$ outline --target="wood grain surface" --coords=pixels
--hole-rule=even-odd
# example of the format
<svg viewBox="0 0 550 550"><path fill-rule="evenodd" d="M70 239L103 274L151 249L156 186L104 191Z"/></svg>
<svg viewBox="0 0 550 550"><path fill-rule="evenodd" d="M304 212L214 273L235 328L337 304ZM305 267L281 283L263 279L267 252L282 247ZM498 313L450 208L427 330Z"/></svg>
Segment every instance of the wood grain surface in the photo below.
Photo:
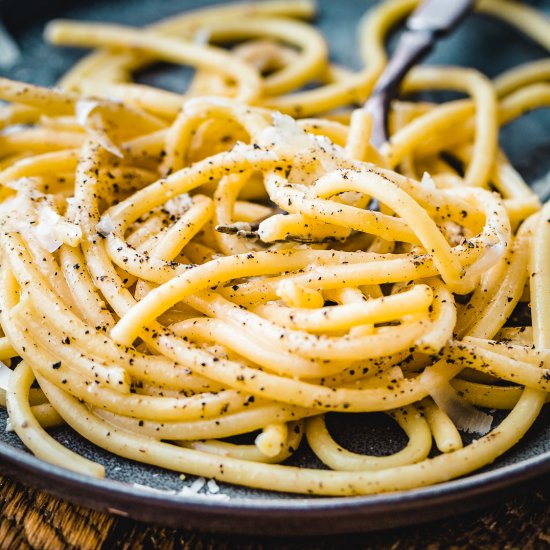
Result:
<svg viewBox="0 0 550 550"><path fill-rule="evenodd" d="M343 537L264 539L192 533L181 529L171 529L147 525L125 518L118 518L67 503L46 493L28 488L6 477L0 477L0 548L4 550L35 549L39 550L60 549L177 549L200 550L217 549L284 550L297 548L304 550L350 549L354 548L399 550L409 548L452 549L539 549L550 548L550 477L540 479L536 485L525 488L500 504L489 509L422 526L379 533Z"/></svg>

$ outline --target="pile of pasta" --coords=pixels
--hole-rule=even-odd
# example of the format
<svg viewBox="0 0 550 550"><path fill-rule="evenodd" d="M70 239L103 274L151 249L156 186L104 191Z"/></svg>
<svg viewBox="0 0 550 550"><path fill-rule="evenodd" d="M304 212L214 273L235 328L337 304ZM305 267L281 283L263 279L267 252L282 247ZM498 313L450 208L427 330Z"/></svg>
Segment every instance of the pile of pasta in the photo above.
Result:
<svg viewBox="0 0 550 550"><path fill-rule="evenodd" d="M540 413L550 388L550 206L542 204L498 147L498 129L526 111L550 105L550 59L543 59L512 70L493 81L471 68L424 66L413 68L390 112L390 140L377 150L370 142L371 116L361 107L386 63L384 37L417 5L417 0L393 0L379 4L361 20L359 52L365 65L359 72L331 64L324 39L309 22L316 7L308 0L226 5L185 13L143 29L87 22L53 21L45 34L54 44L94 48L52 90L0 78L0 119L1 247L0 302L2 381L11 427L35 456L87 475L104 476L104 468L64 447L45 430L66 423L92 443L120 456L180 472L268 490L325 495L357 495L409 489L460 477L494 461L522 438ZM388 456L366 456L343 448L325 424L325 413L373 413L386 412L408 436L406 447ZM475 9L509 22L550 50L550 22L528 6L501 0L481 0ZM188 89L180 94L134 82L133 74L157 61L188 65L197 69ZM317 469L281 464L306 443L327 468ZM441 103L407 101L408 94L435 90L459 91L467 98ZM529 302L532 324L518 327L507 321L520 302ZM510 411L501 423L494 421L491 409ZM237 443L231 436L252 434L249 444Z"/></svg>

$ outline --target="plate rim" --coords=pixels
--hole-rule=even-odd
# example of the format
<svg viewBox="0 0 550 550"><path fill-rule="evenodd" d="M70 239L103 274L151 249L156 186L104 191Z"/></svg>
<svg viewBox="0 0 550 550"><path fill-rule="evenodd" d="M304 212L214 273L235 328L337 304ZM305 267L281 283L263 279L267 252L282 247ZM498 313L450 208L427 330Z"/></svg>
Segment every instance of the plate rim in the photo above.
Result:
<svg viewBox="0 0 550 550"><path fill-rule="evenodd" d="M550 450L514 463L433 485L404 491L349 497L324 497L285 499L234 497L219 501L214 498L181 496L155 489L149 490L110 478L94 478L48 463L25 450L16 448L0 440L0 469L27 486L40 489L68 501L104 512L169 527L182 527L203 532L285 536L290 534L297 535L362 533L423 523L478 509L491 504L502 494L519 485L550 473ZM319 525L318 520L336 517L340 522ZM67 494L62 490L70 488L75 491ZM55 483L61 483L56 490ZM474 498L483 495L484 499Z"/></svg>

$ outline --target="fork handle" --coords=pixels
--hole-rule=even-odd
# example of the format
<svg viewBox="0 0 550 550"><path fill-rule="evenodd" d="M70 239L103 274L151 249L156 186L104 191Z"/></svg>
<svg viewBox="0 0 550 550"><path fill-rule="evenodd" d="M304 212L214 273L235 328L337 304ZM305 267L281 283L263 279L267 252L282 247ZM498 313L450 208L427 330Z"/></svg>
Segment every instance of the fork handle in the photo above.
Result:
<svg viewBox="0 0 550 550"><path fill-rule="evenodd" d="M397 95L398 89L403 79L413 65L419 62L433 48L435 41L433 33L425 31L407 31L403 33L389 62L378 81L373 93L365 105L365 109L373 116L373 124L371 141L375 147L379 147L386 141L387 133L387 122L390 104Z"/></svg>
<svg viewBox="0 0 550 550"><path fill-rule="evenodd" d="M400 37L396 49L379 79L371 97L365 104L365 109L371 113L373 117L372 143L378 148L386 141L387 133L387 120L390 102L397 94L400 83L412 66L416 64L431 51L439 38L453 30L472 8L474 0L455 0L451 3L446 0L424 0L408 19L406 24L407 29Z"/></svg>

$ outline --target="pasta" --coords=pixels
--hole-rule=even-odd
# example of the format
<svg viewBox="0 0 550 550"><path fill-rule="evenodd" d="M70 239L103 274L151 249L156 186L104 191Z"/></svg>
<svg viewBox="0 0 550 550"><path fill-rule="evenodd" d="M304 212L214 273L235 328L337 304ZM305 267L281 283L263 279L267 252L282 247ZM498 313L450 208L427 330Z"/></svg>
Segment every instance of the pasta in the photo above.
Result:
<svg viewBox="0 0 550 550"><path fill-rule="evenodd" d="M491 463L525 435L549 397L550 376L550 204L542 204L498 147L499 128L528 110L550 105L548 58L516 68L492 81L472 68L417 66L404 81L403 93L451 89L468 97L439 104L396 99L390 113L391 138L379 150L370 145L371 117L361 108L386 62L384 36L418 4L416 0L388 0L367 14L361 23L362 70L355 72L329 63L326 41L309 22L316 8L309 0L270 0L264 3L226 5L185 13L143 29L95 23L53 21L45 34L54 44L96 48L50 89L0 78L0 129L0 255L0 361L0 392L12 426L29 450L42 459L91 476L105 476L104 467L71 452L45 431L64 422L95 444L123 457L185 473L268 490L321 495L359 495L410 489L454 479ZM366 456L341 448L327 427L325 414L387 413L408 436L407 446L390 456ZM549 49L550 22L528 6L501 0L481 0L475 8L516 26ZM193 66L196 74L182 95L134 82L132 74L157 60ZM304 440L327 469L304 468L285 464ZM518 303L530 301L532 326L505 326ZM498 425L487 409L508 410L506 418ZM255 441L246 445L227 438L252 433ZM464 432L479 434L467 445Z"/></svg>

